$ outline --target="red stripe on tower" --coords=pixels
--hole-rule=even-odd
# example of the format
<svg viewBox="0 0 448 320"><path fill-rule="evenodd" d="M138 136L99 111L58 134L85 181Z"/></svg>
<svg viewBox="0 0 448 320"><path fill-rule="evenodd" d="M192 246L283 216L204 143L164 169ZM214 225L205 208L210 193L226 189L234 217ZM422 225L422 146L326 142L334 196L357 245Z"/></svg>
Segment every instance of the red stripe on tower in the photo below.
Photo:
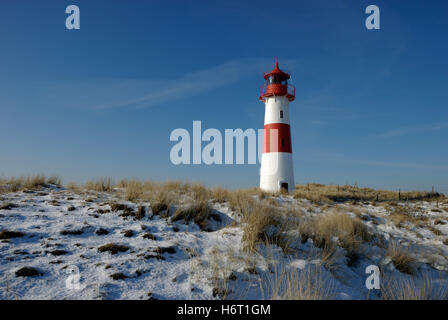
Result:
<svg viewBox="0 0 448 320"><path fill-rule="evenodd" d="M262 153L279 152L283 152L292 153L292 149L290 129L290 125L283 123L273 123L264 125L263 148Z"/></svg>

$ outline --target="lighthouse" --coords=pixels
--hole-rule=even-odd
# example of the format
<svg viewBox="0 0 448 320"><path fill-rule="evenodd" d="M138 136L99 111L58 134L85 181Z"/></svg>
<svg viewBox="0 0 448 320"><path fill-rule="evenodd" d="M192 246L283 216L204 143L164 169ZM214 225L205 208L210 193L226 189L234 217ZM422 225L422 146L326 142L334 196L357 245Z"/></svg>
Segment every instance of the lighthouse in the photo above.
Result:
<svg viewBox="0 0 448 320"><path fill-rule="evenodd" d="M280 69L277 61L274 69L270 72L264 75L266 83L259 88L259 98L265 105L264 131L260 175L260 189L270 192L286 191L290 192L294 190L294 179L292 157L292 151L289 112L289 103L295 99L295 88L287 82L291 76Z"/></svg>

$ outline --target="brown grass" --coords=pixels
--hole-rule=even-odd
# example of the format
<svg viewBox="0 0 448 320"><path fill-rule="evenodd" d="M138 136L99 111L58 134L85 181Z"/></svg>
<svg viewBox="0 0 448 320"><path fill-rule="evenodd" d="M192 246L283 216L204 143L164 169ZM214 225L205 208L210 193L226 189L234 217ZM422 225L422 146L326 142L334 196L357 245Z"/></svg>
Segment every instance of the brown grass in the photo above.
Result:
<svg viewBox="0 0 448 320"><path fill-rule="evenodd" d="M113 191L114 187L115 187L113 181L110 177L106 177L108 178L102 178L100 179L87 181L84 186L85 189L100 192L109 192Z"/></svg>
<svg viewBox="0 0 448 320"><path fill-rule="evenodd" d="M254 206L255 202L250 191L246 190L236 190L232 192L231 192L228 200L228 204L231 210L232 210L240 214L245 215L249 212L250 208Z"/></svg>
<svg viewBox="0 0 448 320"><path fill-rule="evenodd" d="M135 201L142 197L143 193L143 183L139 181L132 180L127 184L125 194L125 199L129 201Z"/></svg>
<svg viewBox="0 0 448 320"><path fill-rule="evenodd" d="M174 200L171 195L167 192L162 190L151 195L150 200L152 211L154 215L158 215L162 213L164 211L169 209Z"/></svg>
<svg viewBox="0 0 448 320"><path fill-rule="evenodd" d="M215 187L211 189L210 190L210 198L215 202L222 203L226 202L230 199L231 195L231 192L227 189L226 189L219 187Z"/></svg>
<svg viewBox="0 0 448 320"><path fill-rule="evenodd" d="M26 235L21 232L7 230L3 230L1 231L0 232L0 239L2 240L14 238L24 237Z"/></svg>
<svg viewBox="0 0 448 320"><path fill-rule="evenodd" d="M378 202L403 200L430 200L444 198L443 194L429 192L417 191L400 191L379 190L368 188L359 188L356 186L346 185L342 186L332 185L325 185L313 183L311 184L295 185L294 198L301 198L310 200L316 202L324 203L354 201L373 201Z"/></svg>
<svg viewBox="0 0 448 320"><path fill-rule="evenodd" d="M38 189L42 187L47 187L51 185L61 186L61 179L55 176L47 177L44 175L33 175L33 176L14 178L0 179L0 194L2 193L15 192L25 190L34 190Z"/></svg>
<svg viewBox="0 0 448 320"><path fill-rule="evenodd" d="M287 269L284 267L276 267L272 279L269 274L268 277L264 282L264 288L262 283L263 289L267 289L268 295L267 299L276 300L330 300L333 296L333 284L329 282L325 281L320 271L316 270L301 270L300 272L296 269Z"/></svg>
<svg viewBox="0 0 448 320"><path fill-rule="evenodd" d="M409 248L399 244L397 241L391 241L388 246L386 250L386 254L390 257L396 269L403 273L410 274L410 275L414 274L413 265L416 260L411 254Z"/></svg>
<svg viewBox="0 0 448 320"><path fill-rule="evenodd" d="M246 209L244 213L242 221L243 225L243 235L244 249L248 251L256 251L258 244L263 243L277 244L284 249L286 249L285 243L282 236L277 232L274 229L279 227L281 223L281 214L279 210L275 208L259 203L257 203Z"/></svg>
<svg viewBox="0 0 448 320"><path fill-rule="evenodd" d="M15 272L15 276L18 277L32 277L42 275L42 273L38 270L36 268L25 266Z"/></svg>
<svg viewBox="0 0 448 320"><path fill-rule="evenodd" d="M429 276L425 275L421 277L406 277L386 279L383 282L381 286L381 297L385 300L444 300L448 299L448 291L446 287L435 287L434 282Z"/></svg>
<svg viewBox="0 0 448 320"><path fill-rule="evenodd" d="M129 247L125 245L121 245L113 243L111 243L98 247L98 251L101 252L110 252L111 254L115 254L119 252L124 252L130 249L129 248Z"/></svg>
<svg viewBox="0 0 448 320"><path fill-rule="evenodd" d="M318 247L323 248L333 242L333 238L337 237L341 246L351 251L355 250L363 241L370 242L372 237L366 225L359 219L337 210L335 210L311 219L304 219L299 225L299 232L301 233L303 241L310 237Z"/></svg>
<svg viewBox="0 0 448 320"><path fill-rule="evenodd" d="M336 271L337 261L342 255L336 252L339 245L346 250L345 254L347 259L347 265L352 266L358 261L362 253L360 246L363 242L368 242L372 240L372 236L367 226L359 219L351 216L338 210L332 210L334 211L311 218L301 218L298 227L299 233L303 242L310 238L313 240L314 245L322 249L319 256L327 270Z"/></svg>
<svg viewBox="0 0 448 320"><path fill-rule="evenodd" d="M183 220L186 222L193 221L203 230L207 230L207 224L211 211L208 203L205 199L201 201L193 204L185 208L178 208L171 219L174 223L176 221Z"/></svg>

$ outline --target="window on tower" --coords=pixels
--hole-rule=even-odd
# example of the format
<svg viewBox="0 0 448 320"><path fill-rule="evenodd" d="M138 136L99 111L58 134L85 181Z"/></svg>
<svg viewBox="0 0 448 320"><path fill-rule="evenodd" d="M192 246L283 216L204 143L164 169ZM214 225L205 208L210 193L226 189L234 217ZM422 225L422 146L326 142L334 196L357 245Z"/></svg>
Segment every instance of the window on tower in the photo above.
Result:
<svg viewBox="0 0 448 320"><path fill-rule="evenodd" d="M282 84L286 83L286 80L282 79L277 75L272 75L270 76L269 76L267 80L268 84Z"/></svg>
<svg viewBox="0 0 448 320"><path fill-rule="evenodd" d="M283 118L283 110L280 110L280 118Z"/></svg>

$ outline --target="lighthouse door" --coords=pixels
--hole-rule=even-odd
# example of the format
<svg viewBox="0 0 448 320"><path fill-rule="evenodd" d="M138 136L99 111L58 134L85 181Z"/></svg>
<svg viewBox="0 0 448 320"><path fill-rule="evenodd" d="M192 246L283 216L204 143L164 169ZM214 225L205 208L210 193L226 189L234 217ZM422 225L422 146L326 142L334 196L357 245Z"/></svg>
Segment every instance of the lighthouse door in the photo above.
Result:
<svg viewBox="0 0 448 320"><path fill-rule="evenodd" d="M284 182L282 182L281 185L281 190L285 190L284 191L288 192L288 183Z"/></svg>

